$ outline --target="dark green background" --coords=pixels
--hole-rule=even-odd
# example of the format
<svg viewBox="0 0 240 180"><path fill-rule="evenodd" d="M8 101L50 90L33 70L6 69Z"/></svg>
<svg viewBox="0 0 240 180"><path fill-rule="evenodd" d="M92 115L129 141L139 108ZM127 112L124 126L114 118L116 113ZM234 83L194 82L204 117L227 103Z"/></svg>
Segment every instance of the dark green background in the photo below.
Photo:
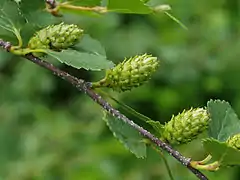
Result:
<svg viewBox="0 0 240 180"><path fill-rule="evenodd" d="M89 180L169 180L164 164L158 154L149 148L147 159L138 159L124 148L112 135L102 118L101 108L86 96L79 92L66 82L54 76L49 72L28 61L1 51L0 58L0 179L9 180L74 180L78 179ZM168 121L172 115L189 108L206 106L206 102L210 99L220 99L229 101L238 115L240 112L240 2L236 0L204 0L198 1L177 0L161 1L154 0L153 3L169 3L172 7L172 13L188 27L188 32L182 28L164 14L152 15L128 15L111 13L100 17L91 17L76 15L65 15L65 21L69 23L77 23L89 34L100 41L106 50L108 58L116 63L127 57L149 52L161 60L161 66L150 82L143 86L123 94L113 93L113 95L140 112L156 120L163 122ZM240 176L240 170L237 166L233 168L223 168L214 173L206 173L210 180L238 180ZM177 147L183 154L197 160L203 159L206 155L199 140L187 145ZM170 156L166 156L171 167L176 180L193 180L197 178ZM104 72L88 72L84 70L77 70L64 66L59 66L64 70L89 81L95 81L100 79L104 76Z"/></svg>

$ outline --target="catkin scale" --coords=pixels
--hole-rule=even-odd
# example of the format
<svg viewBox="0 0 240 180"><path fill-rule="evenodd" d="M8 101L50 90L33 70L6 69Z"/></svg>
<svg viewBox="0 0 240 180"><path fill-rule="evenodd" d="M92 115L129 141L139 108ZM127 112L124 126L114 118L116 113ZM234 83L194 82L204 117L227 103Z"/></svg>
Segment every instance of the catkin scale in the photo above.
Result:
<svg viewBox="0 0 240 180"><path fill-rule="evenodd" d="M237 134L229 138L228 138L227 142L226 140L227 145L238 150L240 150L240 134Z"/></svg>
<svg viewBox="0 0 240 180"><path fill-rule="evenodd" d="M125 91L130 90L135 87L137 87L141 85L150 79L152 75L156 70L159 65L159 62L156 57L152 57L151 55L143 54L144 55L137 56L127 59L126 59L121 63L120 63L115 67L106 71L106 75L104 79L100 81L101 87L107 87L111 88L116 91L121 92Z"/></svg>
<svg viewBox="0 0 240 180"><path fill-rule="evenodd" d="M28 43L28 47L31 49L48 49L59 50L68 48L74 45L81 37L84 31L77 26L78 25L61 23L57 25L51 25L39 31L30 39Z"/></svg>
<svg viewBox="0 0 240 180"><path fill-rule="evenodd" d="M205 130L208 128L210 118L207 112L208 111L203 108L198 108L194 109L191 109L187 111L184 111L176 116L173 116L169 122L165 124L162 134L162 140L166 141L173 145L178 144L182 144L187 143L193 140L194 139Z"/></svg>

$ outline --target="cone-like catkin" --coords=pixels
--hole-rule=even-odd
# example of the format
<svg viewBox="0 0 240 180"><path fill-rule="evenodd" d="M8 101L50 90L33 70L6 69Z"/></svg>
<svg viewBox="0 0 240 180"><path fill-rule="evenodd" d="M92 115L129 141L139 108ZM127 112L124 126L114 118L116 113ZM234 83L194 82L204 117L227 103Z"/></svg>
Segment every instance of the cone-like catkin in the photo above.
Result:
<svg viewBox="0 0 240 180"><path fill-rule="evenodd" d="M129 59L125 59L122 63L120 63L115 67L111 69L107 70L105 78L100 82L102 86L109 87L116 91L120 91L119 92L123 91L130 90L134 87L137 87L141 85L145 82L149 80L154 72L155 72L159 64L159 59L158 61L156 57L152 57L151 55L143 54L145 55L136 56Z"/></svg>
<svg viewBox="0 0 240 180"><path fill-rule="evenodd" d="M58 50L65 49L75 44L83 34L83 30L78 27L77 25L60 23L61 24L55 25L51 25L39 31L29 40L28 47L31 49L53 49Z"/></svg>
<svg viewBox="0 0 240 180"><path fill-rule="evenodd" d="M191 109L187 111L184 110L184 111L176 116L173 116L171 120L167 123L165 124L164 129L162 134L162 138L163 140L168 142L173 145L176 144L183 144L191 141L195 138L201 133L208 128L210 118L207 112L208 111L203 108L198 108L194 109Z"/></svg>
<svg viewBox="0 0 240 180"><path fill-rule="evenodd" d="M237 134L233 136L228 139L226 143L229 144L227 145L238 150L240 150L240 134Z"/></svg>

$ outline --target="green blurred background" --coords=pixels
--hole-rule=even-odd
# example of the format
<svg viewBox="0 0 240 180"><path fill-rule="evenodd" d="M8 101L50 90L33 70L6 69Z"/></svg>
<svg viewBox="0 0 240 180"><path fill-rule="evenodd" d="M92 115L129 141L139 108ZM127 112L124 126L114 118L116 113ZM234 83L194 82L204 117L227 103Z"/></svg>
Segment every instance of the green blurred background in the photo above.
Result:
<svg viewBox="0 0 240 180"><path fill-rule="evenodd" d="M112 135L102 118L101 108L97 105L93 101L64 81L54 76L49 72L28 61L13 56L8 53L1 51L0 58L0 179L13 180L96 180L168 180L169 178L163 162L158 154L149 148L147 159L138 159L124 148ZM240 0L204 0L198 1L188 0L171 0L167 1L153 0L152 3L169 3L172 7L172 13L186 25L190 30L185 30L164 14L148 15L116 14L112 13L99 17L91 17L71 15L64 16L66 22L79 24L89 34L100 41L106 50L108 58L116 63L122 61L124 57L145 53L150 53L158 57L161 61L161 66L150 82L143 86L126 93L113 95L143 114L163 123L169 120L171 116L191 107L204 107L209 99L220 99L229 101L239 115L240 112ZM213 173L205 172L210 180L240 180L240 167L225 168ZM176 148L185 155L201 161L206 155L199 140ZM193 180L197 178L170 156L166 156L176 180ZM104 76L104 72L88 72L84 70L77 70L64 66L60 67L65 70L88 81L95 81L100 79Z"/></svg>

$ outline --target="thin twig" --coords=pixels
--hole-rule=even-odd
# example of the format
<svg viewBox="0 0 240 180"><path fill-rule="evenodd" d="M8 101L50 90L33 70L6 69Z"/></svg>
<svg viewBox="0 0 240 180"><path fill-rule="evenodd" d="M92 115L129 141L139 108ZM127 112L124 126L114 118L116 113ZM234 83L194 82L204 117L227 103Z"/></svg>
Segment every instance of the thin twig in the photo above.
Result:
<svg viewBox="0 0 240 180"><path fill-rule="evenodd" d="M69 4L63 3L61 4L59 4L59 8L64 9L76 10L81 11L90 11L100 13L106 13L107 11L107 9L108 8L99 6L91 7L77 6Z"/></svg>
<svg viewBox="0 0 240 180"><path fill-rule="evenodd" d="M76 10L79 11L89 11L99 13L107 13L107 8L105 7L99 6L89 7L73 5L68 2L68 1L60 3L55 2L57 1L51 0L45 0L46 6L47 4L47 8L46 10L51 13L55 16L60 14L58 13L60 9Z"/></svg>
<svg viewBox="0 0 240 180"><path fill-rule="evenodd" d="M175 150L169 145L157 138L152 134L135 123L120 112L112 107L109 103L104 100L101 96L94 92L91 88L91 83L88 83L83 80L73 76L64 71L63 71L51 64L39 58L32 55L33 54L29 54L24 56L25 58L34 63L44 68L49 70L55 75L70 83L79 90L85 93L86 94L103 108L111 114L111 115L128 124L138 131L141 134L148 139L157 146L164 150L169 154L179 161L181 164L185 166L201 180L208 180L208 178L198 170L190 166L191 159L183 156L181 153ZM9 51L10 47L11 49L11 44L0 39L0 46L4 48L5 50Z"/></svg>
<svg viewBox="0 0 240 180"><path fill-rule="evenodd" d="M56 1L54 0L45 0L45 3L49 5L48 6L52 9L55 9L57 5Z"/></svg>
<svg viewBox="0 0 240 180"><path fill-rule="evenodd" d="M174 178L170 167L168 163L166 158L163 153L160 149L157 149L155 145L150 146L160 155L164 163L168 173L170 179L173 180L174 180Z"/></svg>

